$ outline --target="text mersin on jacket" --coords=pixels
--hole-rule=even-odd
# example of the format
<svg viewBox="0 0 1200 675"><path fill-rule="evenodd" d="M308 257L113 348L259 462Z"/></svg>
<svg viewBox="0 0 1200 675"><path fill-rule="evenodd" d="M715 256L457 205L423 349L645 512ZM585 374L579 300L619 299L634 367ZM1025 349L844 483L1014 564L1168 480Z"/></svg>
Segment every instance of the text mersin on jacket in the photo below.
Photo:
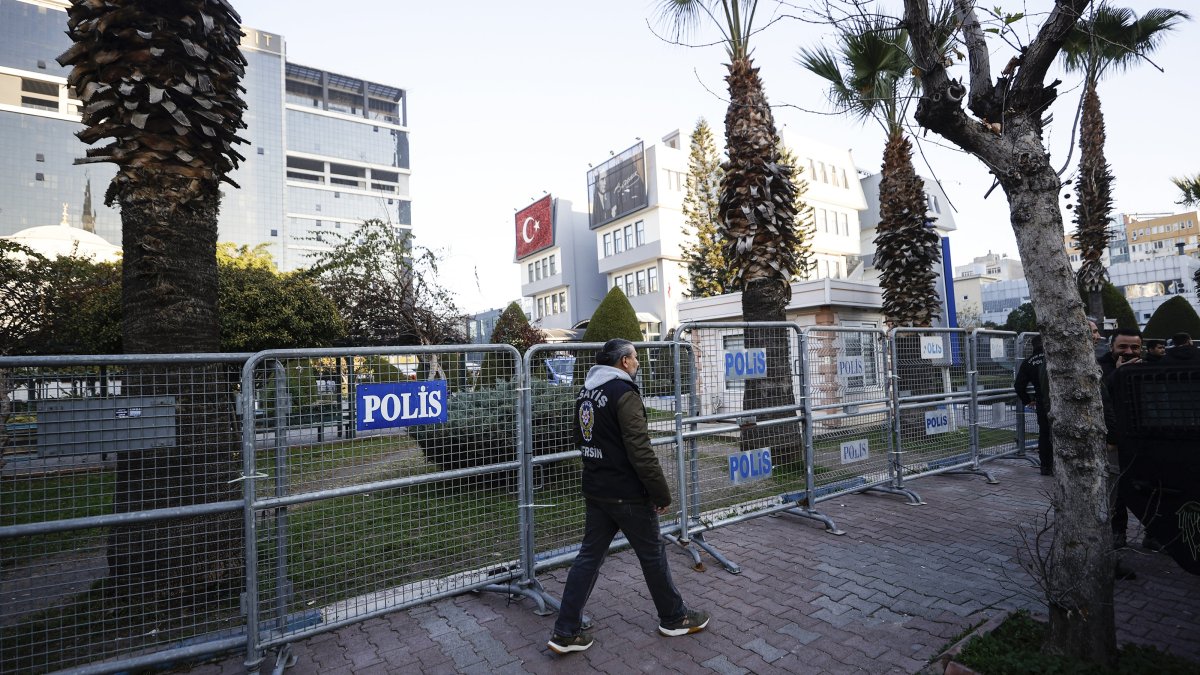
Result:
<svg viewBox="0 0 1200 675"><path fill-rule="evenodd" d="M580 448L583 460L582 491L586 497L602 501L619 502L648 502L660 507L670 505L671 499L670 490L660 465L650 444L645 412L638 387L624 371L615 367L598 365L591 368L577 397L574 432L576 445Z"/></svg>

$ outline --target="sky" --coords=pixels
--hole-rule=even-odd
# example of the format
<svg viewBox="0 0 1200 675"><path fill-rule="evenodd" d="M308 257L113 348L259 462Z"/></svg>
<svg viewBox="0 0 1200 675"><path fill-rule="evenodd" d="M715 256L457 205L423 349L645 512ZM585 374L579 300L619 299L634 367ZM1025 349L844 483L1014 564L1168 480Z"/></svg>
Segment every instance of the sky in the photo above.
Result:
<svg viewBox="0 0 1200 675"><path fill-rule="evenodd" d="M232 0L247 26L284 35L289 61L407 89L411 135L413 224L418 243L443 253L442 282L457 294L460 308L471 313L505 305L520 296L521 269L513 262L513 213L547 192L586 207L586 169L643 138L649 143L678 128L689 134L700 116L708 120L721 144L725 107L725 53L714 30L702 30L680 46L657 24L655 0L611 0L601 3L548 0L430 2L407 0L292 1ZM1163 72L1146 63L1104 79L1099 88L1107 129L1106 155L1115 176L1114 210L1121 213L1178 212L1177 191L1169 177L1200 172L1200 135L1190 126L1199 102L1193 65L1200 61L1200 23L1192 20L1177 28L1151 57ZM752 38L753 55L782 134L807 136L850 148L859 169L878 172L884 139L880 128L830 113L822 83L794 62L799 48L831 43L830 28L794 18L804 0L789 8L763 0L756 25L766 26ZM1018 256L1003 193L998 189L983 199L993 181L980 163L931 134L919 142L918 173L938 178L956 210L950 253L956 265L992 251ZM1078 76L1062 74L1056 64L1050 75L1064 80L1046 139L1056 168L1065 161L1081 88ZM1034 7L1050 7L1049 0L1021 2L1036 24L1018 24L1018 35L1027 43L1042 18ZM1015 52L998 39L991 44L992 65L999 70ZM1124 0L1140 15L1158 3Z"/></svg>

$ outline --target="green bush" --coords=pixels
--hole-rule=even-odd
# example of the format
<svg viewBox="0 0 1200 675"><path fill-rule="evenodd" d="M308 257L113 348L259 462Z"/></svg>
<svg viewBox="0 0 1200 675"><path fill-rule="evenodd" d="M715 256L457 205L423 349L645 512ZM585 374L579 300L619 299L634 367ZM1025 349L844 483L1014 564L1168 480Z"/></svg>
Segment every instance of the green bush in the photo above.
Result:
<svg viewBox="0 0 1200 675"><path fill-rule="evenodd" d="M544 343L545 340L540 331L531 325L518 303L511 302L497 321L492 333L491 344L509 344L523 355L532 345ZM481 379L484 385L490 385L510 380L514 374L513 365L510 356L495 352L487 352L481 367Z"/></svg>
<svg viewBox="0 0 1200 675"><path fill-rule="evenodd" d="M426 459L443 470L461 469L516 460L516 419L518 400L516 386L510 382L503 382L471 392L458 392L449 397L446 423L411 427L409 432L419 445ZM574 449L572 430L576 389L535 381L531 383L532 407L532 450L535 457Z"/></svg>
<svg viewBox="0 0 1200 675"><path fill-rule="evenodd" d="M1043 653L1042 648L1047 636L1048 625L1035 620L1024 610L1013 614L991 633L973 638L961 651L956 660L978 672L990 675L1019 675L1052 673L1066 675L1133 675L1143 673L1180 674L1200 672L1200 664L1141 645L1127 644L1120 648L1116 669L1103 669L1063 656Z"/></svg>
<svg viewBox="0 0 1200 675"><path fill-rule="evenodd" d="M1156 339L1167 339L1179 332L1186 332L1194 338L1200 337L1200 318L1187 300L1182 296L1175 296L1160 305L1150 318L1143 333L1143 338Z"/></svg>
<svg viewBox="0 0 1200 675"><path fill-rule="evenodd" d="M644 340L635 311L622 290L614 287L607 294L595 311L583 336L583 342L605 342L611 339L620 338L635 342Z"/></svg>

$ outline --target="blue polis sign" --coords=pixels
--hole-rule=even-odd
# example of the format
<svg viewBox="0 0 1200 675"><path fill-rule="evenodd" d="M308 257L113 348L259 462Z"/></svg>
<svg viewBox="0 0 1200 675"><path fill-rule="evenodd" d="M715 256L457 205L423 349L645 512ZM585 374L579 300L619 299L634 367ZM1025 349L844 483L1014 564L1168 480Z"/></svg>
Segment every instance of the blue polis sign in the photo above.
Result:
<svg viewBox="0 0 1200 675"><path fill-rule="evenodd" d="M356 429L363 430L394 428L447 422L447 390L445 381L435 380L431 381L366 384L356 386Z"/></svg>

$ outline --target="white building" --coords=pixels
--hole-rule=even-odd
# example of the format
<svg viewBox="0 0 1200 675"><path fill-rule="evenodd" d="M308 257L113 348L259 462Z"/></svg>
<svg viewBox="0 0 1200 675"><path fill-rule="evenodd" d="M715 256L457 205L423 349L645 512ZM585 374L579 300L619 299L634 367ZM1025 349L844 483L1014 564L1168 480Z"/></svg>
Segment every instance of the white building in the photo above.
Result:
<svg viewBox="0 0 1200 675"><path fill-rule="evenodd" d="M591 316L607 289L593 266L596 255L595 242L587 227L588 217L586 213L576 211L570 201L548 195L516 213L515 220L516 261L520 266L522 277L522 295L528 303L530 320L542 329L568 329Z"/></svg>
<svg viewBox="0 0 1200 675"><path fill-rule="evenodd" d="M815 224L815 234L812 245L815 268L809 275L810 279L835 278L849 278L858 265L864 250L861 244L863 223L862 212L868 209L868 201L850 150L800 136L790 136L784 140L799 160L803 169L802 177L809 184L803 200L812 208Z"/></svg>
<svg viewBox="0 0 1200 675"><path fill-rule="evenodd" d="M657 339L679 322L677 304L684 292L680 279L686 275L681 249L684 239L684 220L682 210L687 169L687 139L677 129L664 136L660 142L646 146L642 141L588 171L589 220L594 239L594 268L603 279L606 288L621 288L636 311L645 339Z"/></svg>

